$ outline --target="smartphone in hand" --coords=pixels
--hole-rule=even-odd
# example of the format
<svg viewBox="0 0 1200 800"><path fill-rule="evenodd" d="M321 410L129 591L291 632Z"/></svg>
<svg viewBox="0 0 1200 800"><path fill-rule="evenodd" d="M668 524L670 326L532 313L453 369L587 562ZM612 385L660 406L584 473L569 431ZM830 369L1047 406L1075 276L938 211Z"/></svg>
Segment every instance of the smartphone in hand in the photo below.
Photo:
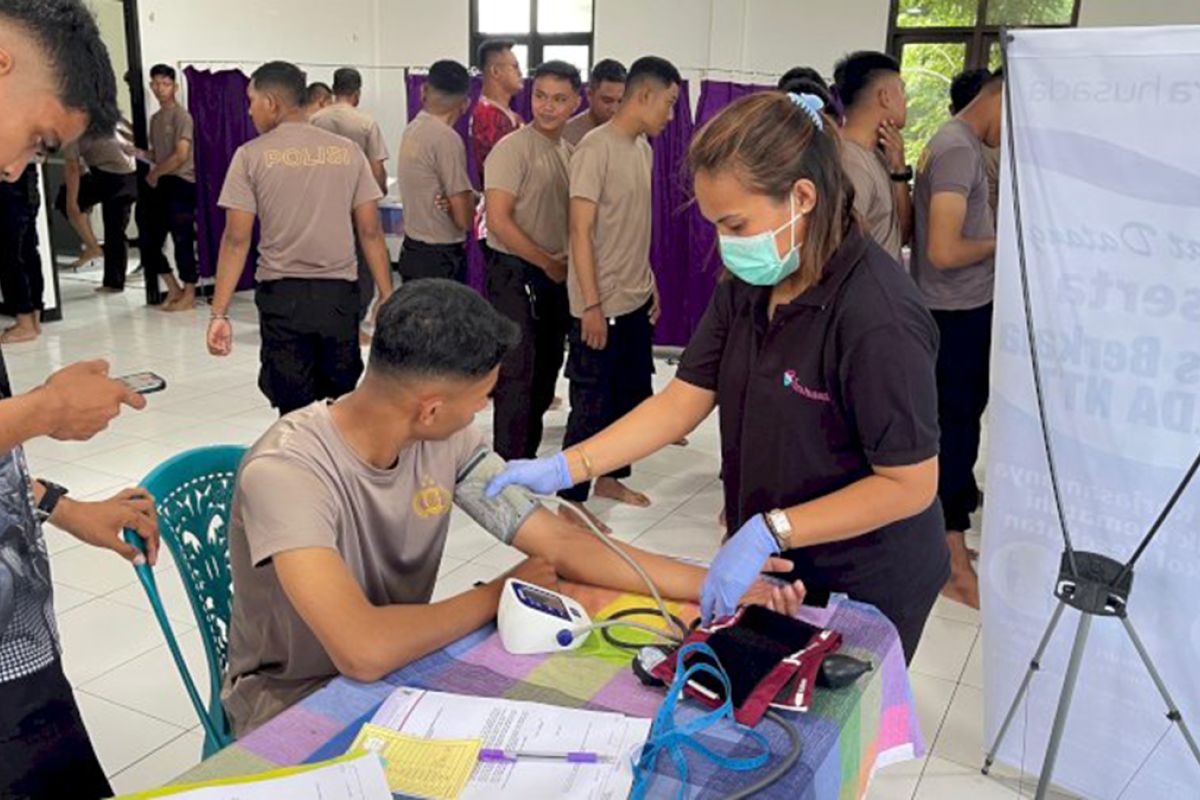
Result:
<svg viewBox="0 0 1200 800"><path fill-rule="evenodd" d="M124 383L135 392L142 395L155 393L164 390L167 385L165 379L151 371L144 371L115 378Z"/></svg>

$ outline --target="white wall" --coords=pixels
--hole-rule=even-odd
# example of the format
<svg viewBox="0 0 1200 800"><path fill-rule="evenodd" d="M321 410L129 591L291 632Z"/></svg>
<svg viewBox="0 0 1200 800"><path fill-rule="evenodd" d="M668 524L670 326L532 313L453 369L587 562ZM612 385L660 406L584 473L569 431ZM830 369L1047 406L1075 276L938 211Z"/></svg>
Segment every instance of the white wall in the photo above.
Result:
<svg viewBox="0 0 1200 800"><path fill-rule="evenodd" d="M815 0L596 0L595 50L597 57L614 57L626 63L643 54L654 54L667 58L688 73L709 69L761 73L758 79L771 82L791 66L811 65L828 74L837 58L856 49L885 49L890 0L840 0L836 4Z"/></svg>
<svg viewBox="0 0 1200 800"><path fill-rule="evenodd" d="M1093 27L1139 25L1195 24L1200 24L1200 0L1082 0L1079 22L1080 26Z"/></svg>

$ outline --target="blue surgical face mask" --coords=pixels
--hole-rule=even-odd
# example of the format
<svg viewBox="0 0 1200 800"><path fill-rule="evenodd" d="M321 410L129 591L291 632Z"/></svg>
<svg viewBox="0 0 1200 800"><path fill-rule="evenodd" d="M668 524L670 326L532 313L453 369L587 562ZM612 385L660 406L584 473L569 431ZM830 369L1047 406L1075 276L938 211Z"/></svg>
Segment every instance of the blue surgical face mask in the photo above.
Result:
<svg viewBox="0 0 1200 800"><path fill-rule="evenodd" d="M719 235L719 246L724 265L736 276L753 286L774 286L797 270L799 266L799 248L801 243L796 241L796 222L804 214L795 212L795 194L790 194L789 201L790 221L773 230L750 236ZM784 257L779 255L775 240L777 233L791 226L791 245Z"/></svg>

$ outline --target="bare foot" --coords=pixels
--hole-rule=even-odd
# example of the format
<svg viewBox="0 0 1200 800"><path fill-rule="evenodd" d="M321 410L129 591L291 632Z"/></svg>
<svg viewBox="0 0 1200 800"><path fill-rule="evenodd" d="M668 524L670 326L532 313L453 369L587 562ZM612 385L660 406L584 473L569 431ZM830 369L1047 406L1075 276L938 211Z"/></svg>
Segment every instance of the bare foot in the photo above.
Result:
<svg viewBox="0 0 1200 800"><path fill-rule="evenodd" d="M193 310L196 306L195 297L189 298L185 296L181 298L173 304L168 307L164 307L164 310L171 312L180 312Z"/></svg>
<svg viewBox="0 0 1200 800"><path fill-rule="evenodd" d="M38 332L34 327L23 325L17 325L5 330L0 336L0 344L14 344L35 341L38 337Z"/></svg>
<svg viewBox="0 0 1200 800"><path fill-rule="evenodd" d="M941 592L943 596L976 609L980 609L980 594L978 577L972 564L963 532L947 531L947 544L950 551L952 574Z"/></svg>
<svg viewBox="0 0 1200 800"><path fill-rule="evenodd" d="M596 480L593 492L596 496L614 500L619 503L644 508L652 505L649 497L626 486L616 479L607 477L602 477Z"/></svg>
<svg viewBox="0 0 1200 800"><path fill-rule="evenodd" d="M568 505L561 505L558 510L559 516L567 522L580 527L588 527L587 521L590 521L593 526L602 533L608 535L613 532L610 528L583 504L573 502Z"/></svg>
<svg viewBox="0 0 1200 800"><path fill-rule="evenodd" d="M180 302L183 296L182 292L171 293L169 292L166 298L159 307L160 311L168 312L175 311L174 307Z"/></svg>

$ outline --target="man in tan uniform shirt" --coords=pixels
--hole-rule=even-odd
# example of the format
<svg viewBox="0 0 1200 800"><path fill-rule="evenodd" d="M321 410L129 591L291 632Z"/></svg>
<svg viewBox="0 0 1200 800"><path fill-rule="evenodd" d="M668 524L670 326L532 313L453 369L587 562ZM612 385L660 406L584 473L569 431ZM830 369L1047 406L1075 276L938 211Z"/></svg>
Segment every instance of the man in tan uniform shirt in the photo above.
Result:
<svg viewBox="0 0 1200 800"><path fill-rule="evenodd" d="M570 119L564 128L563 137L571 146L577 146L587 133L611 120L619 107L624 93L627 74L625 67L618 61L611 59L603 59L595 64L590 73L587 89L588 108Z"/></svg>
<svg viewBox="0 0 1200 800"><path fill-rule="evenodd" d="M467 266L464 242L473 221L476 197L467 170L465 143L453 127L468 107L469 76L465 67L454 61L444 60L432 64L422 94L422 111L407 125L402 139L397 165L397 175L404 212L405 234L398 265L400 275L406 280L439 277L465 282Z"/></svg>
<svg viewBox="0 0 1200 800"><path fill-rule="evenodd" d="M570 187L570 255L567 285L572 319L567 367L571 408L564 440L564 450L597 434L652 395L653 355L653 328L659 313L657 288L649 257L652 229L652 150L647 137L658 136L673 117L681 78L675 67L665 59L649 56L637 60L630 69L622 103L613 120L586 135L572 157ZM628 466L596 480L596 494L636 506L648 506L651 500L620 482L631 474ZM589 497L591 483L584 483L561 494L579 506Z"/></svg>
<svg viewBox="0 0 1200 800"><path fill-rule="evenodd" d="M522 337L503 362L494 395L494 450L505 459L535 458L543 435L542 419L553 400L569 322L565 282L567 274L570 145L563 140L564 124L580 103L581 78L577 67L561 61L550 61L533 71L532 122L502 139L491 151L484 168L486 201L489 212L488 239L488 296L494 307L520 327Z"/></svg>
<svg viewBox="0 0 1200 800"><path fill-rule="evenodd" d="M904 143L900 133L907 121L905 89L898 62L887 54L870 51L861 51L845 56L835 67L835 83L845 108L845 121L842 131L842 156L843 166L855 189L855 208L867 234L899 263L902 263L902 247L911 237L913 223L910 185L913 171L905 165Z"/></svg>
<svg viewBox="0 0 1200 800"><path fill-rule="evenodd" d="M318 127L349 139L359 146L367 158L373 175L382 193L386 196L388 188L387 162L389 155L379 124L371 117L358 109L361 98L362 78L358 70L350 67L343 67L335 71L333 89L335 102L310 116L311 123ZM359 312L360 321L366 317L375 295L374 279L361 249L356 243L356 253L358 257L358 284L360 293Z"/></svg>
<svg viewBox="0 0 1200 800"><path fill-rule="evenodd" d="M557 589L557 574L571 581L627 591L646 591L636 574L604 544L541 507L516 486L494 501L485 499L487 480L505 467L471 425L496 382L498 365L519 332L471 288L436 278L404 285L381 309L366 375L360 387L335 403L317 402L280 420L250 449L240 468L229 531L233 592L228 669L221 698L239 738L341 673L357 681L372 682L478 629L494 617L506 577ZM437 602L431 600L456 505L495 538L532 558L493 580ZM647 571L666 598L696 600L705 570L617 543ZM774 594L760 586L745 599L766 600L779 611L796 611L802 594L796 587Z"/></svg>
<svg viewBox="0 0 1200 800"><path fill-rule="evenodd" d="M282 415L320 399L339 396L353 389L363 371L356 318L359 298L354 241L356 232L382 297L391 295L391 275L377 208L381 193L359 148L353 142L310 125L304 113L304 74L293 64L272 61L254 72L249 88L250 114L261 135L237 149L218 202L227 212L207 339L210 353L227 356L233 344L228 308L243 271L256 218L260 221L257 302L262 343L259 387Z"/></svg>
<svg viewBox="0 0 1200 800"><path fill-rule="evenodd" d="M151 89L160 104L160 110L151 117L149 128L149 157L154 165L146 176L147 190L138 205L139 250L147 281L161 275L168 288L168 295L161 308L166 311L185 311L194 308L197 273L195 217L197 203L195 182L193 121L190 113L176 101L176 71L168 65L158 64L151 68ZM172 240L178 276L173 275L163 250L168 234Z"/></svg>

